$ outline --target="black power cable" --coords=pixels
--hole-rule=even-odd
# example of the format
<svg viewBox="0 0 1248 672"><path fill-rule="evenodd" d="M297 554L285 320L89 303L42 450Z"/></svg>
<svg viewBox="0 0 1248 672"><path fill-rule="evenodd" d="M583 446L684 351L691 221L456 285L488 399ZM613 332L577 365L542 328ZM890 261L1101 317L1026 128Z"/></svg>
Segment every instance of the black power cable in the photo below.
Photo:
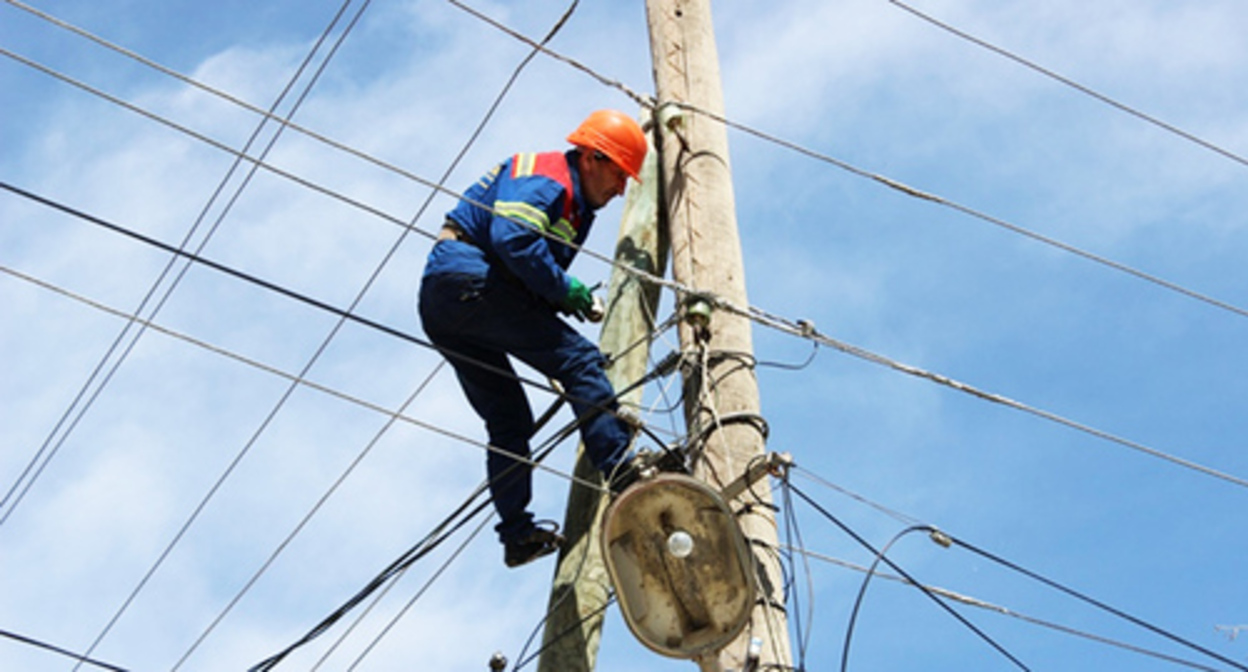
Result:
<svg viewBox="0 0 1248 672"><path fill-rule="evenodd" d="M998 643L942 600L898 565L886 557L884 551L875 549L872 545L824 508L791 483L786 483L786 487L790 489L802 499L851 537L858 543L876 556L876 562L883 562L916 587L938 605L1008 659L1024 670L1028 669L1025 665ZM841 667L842 672L847 669L847 659L849 644L848 634L847 637Z"/></svg>
<svg viewBox="0 0 1248 672"><path fill-rule="evenodd" d="M377 590L434 550L448 538L484 511L492 502L491 497L477 503L481 495L487 492L490 480L480 485L453 511L427 535L383 570L359 591L297 641L278 653L249 668L249 672L267 672L296 650L322 635ZM580 427L583 418L574 420L562 428L540 446L532 460L532 464L540 464L555 448ZM522 468L528 464L517 460L498 476L505 479L514 469ZM543 414L542 419L549 419L565 399L561 397L555 400L549 412ZM543 426L539 424L533 431L539 432Z"/></svg>
<svg viewBox="0 0 1248 672"><path fill-rule="evenodd" d="M992 561L1078 600L1094 606L1115 616L1197 652L1201 653L1243 672L1248 672L1248 666L1234 661L1208 649L1122 611L1073 589L1038 574L953 536L943 533L948 541L975 554Z"/></svg>
<svg viewBox="0 0 1248 672"><path fill-rule="evenodd" d="M829 512L795 486L786 481L785 488L790 489L822 515L841 529L877 557L868 571L858 598L860 604L866 588L866 581L870 580L880 562L887 564L907 582L916 587L981 636L987 638L957 612L943 602L935 592L917 581L886 557L887 549L903 536L916 531L925 531L932 535L934 541L946 547L955 545L1021 574L1040 583L1197 652L1244 672L1248 672L1248 667L1208 649L1068 587L928 525L914 524L899 533L882 549L878 551ZM1201 669L1209 669L1184 661L1169 659L1174 662ZM991 641L986 640L1016 663L1016 659ZM847 658L849 643L847 634L844 653ZM856 603L854 610L855 615L859 607ZM851 616L850 628L851 634L853 622ZM843 657L842 670L846 669Z"/></svg>
<svg viewBox="0 0 1248 672"><path fill-rule="evenodd" d="M0 629L0 636L11 640L73 659L79 664L83 663L114 672L130 672L125 668L88 657L42 641L6 630Z"/></svg>

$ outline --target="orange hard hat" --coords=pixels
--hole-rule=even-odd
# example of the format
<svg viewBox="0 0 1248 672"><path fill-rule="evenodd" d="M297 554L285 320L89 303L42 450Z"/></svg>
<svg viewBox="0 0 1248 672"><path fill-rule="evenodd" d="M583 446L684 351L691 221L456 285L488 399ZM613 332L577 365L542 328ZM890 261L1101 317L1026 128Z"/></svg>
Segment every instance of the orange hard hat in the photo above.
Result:
<svg viewBox="0 0 1248 672"><path fill-rule="evenodd" d="M648 146L644 133L636 121L623 113L615 110L599 110L592 113L567 137L567 141L574 145L598 151L605 155L629 175L639 180L639 175Z"/></svg>

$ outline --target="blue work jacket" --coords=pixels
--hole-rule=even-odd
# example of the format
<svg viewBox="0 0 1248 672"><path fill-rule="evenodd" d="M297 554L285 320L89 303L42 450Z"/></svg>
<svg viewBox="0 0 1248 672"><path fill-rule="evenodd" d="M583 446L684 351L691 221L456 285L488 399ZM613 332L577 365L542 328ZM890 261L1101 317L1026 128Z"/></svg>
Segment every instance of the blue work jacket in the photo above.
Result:
<svg viewBox="0 0 1248 672"><path fill-rule="evenodd" d="M436 244L426 263L424 274L463 273L485 276L492 266L498 265L534 293L557 307L567 296L570 279L566 271L589 232L595 214L582 197L576 165L577 149L565 153L555 152L517 154L495 167L469 188L464 197L446 216L467 235L470 244Z"/></svg>

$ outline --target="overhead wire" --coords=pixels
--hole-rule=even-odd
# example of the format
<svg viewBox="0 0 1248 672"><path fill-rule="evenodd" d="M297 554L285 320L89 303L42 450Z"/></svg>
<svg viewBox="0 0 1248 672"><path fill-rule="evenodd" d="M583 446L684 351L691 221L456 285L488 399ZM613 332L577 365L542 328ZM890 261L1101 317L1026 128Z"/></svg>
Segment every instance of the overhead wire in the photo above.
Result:
<svg viewBox="0 0 1248 672"><path fill-rule="evenodd" d="M113 103L227 153L243 158L278 176L400 226L408 226L403 220L280 168L245 155L227 145L155 113L151 112L29 58L0 47L0 54L86 92ZM271 113L241 98L174 70L61 19L16 0L2 0L42 19L195 88L264 118L273 118ZM492 209L440 184L290 120L282 119L283 127L425 187L484 209ZM535 49L585 72L606 85L619 89L644 107L653 107L653 102L638 95L619 82L609 79L584 65L560 54L465 5L457 5L462 9L530 45ZM541 231L537 232L558 243L575 249L601 262L616 266L645 282L681 293L689 291L675 283L625 264L619 264L605 255L578 246ZM528 228L533 228L530 223L495 212L495 216L503 217ZM417 228L417 233L434 240L436 233Z"/></svg>
<svg viewBox="0 0 1248 672"><path fill-rule="evenodd" d="M738 315L746 317L761 325L771 327L833 347L844 353L888 366L898 371L918 376L979 398L1008 406L1091 435L1162 459L1182 467L1247 488L1248 480L1223 472L1087 425L959 382L947 377L904 364L820 334L810 323L800 320L795 322L782 320L754 307L739 307L720 297L710 295L716 305ZM730 127L874 181L911 196L945 206L1089 260L1128 274L1191 298L1248 318L1248 310L1200 293L1177 284L1089 252L936 195L931 194L816 151L729 119L724 116L687 103L667 101L659 103L656 109L669 105L702 115ZM481 18L523 41L531 41L490 19ZM568 58L544 49L544 53L563 61ZM457 0L447 0L458 5Z"/></svg>
<svg viewBox="0 0 1248 672"><path fill-rule="evenodd" d="M919 519L871 500L865 496L830 481L802 467L800 463L795 463L789 467L790 476L794 474L807 478L816 484L834 491L859 503L875 510L905 525L911 526L921 524Z"/></svg>
<svg viewBox="0 0 1248 672"><path fill-rule="evenodd" d="M1248 159L1225 148L1142 111L1132 106L1114 99L1093 89L1023 57L1011 51L988 42L899 0L886 0L891 4L946 32L994 53L1110 106L1242 165L1248 166Z"/></svg>
<svg viewBox="0 0 1248 672"><path fill-rule="evenodd" d="M321 636L370 596L402 574L415 563L426 556L470 521L485 511L490 504L489 498L480 502L476 501L488 490L489 480L477 486L460 505L421 540L389 565L359 591L297 641L286 648L252 667L248 672L262 672L270 670L296 650ZM507 472L520 466L539 467L543 462L579 425L579 419L575 419L546 440L534 451L534 455L528 458L504 452L514 462ZM582 486L602 490L603 486L586 481L566 472L557 472L570 481ZM556 399L555 404L562 403L562 399ZM542 416L546 418L552 417L549 413ZM489 450L502 450L490 446Z"/></svg>
<svg viewBox="0 0 1248 672"><path fill-rule="evenodd" d="M423 229L378 208L292 172L245 154L239 150L169 118L114 95L32 59L0 46L0 55L8 58L157 123L225 153L255 164L269 173L376 217L391 224L410 230L431 240L436 240L436 232ZM616 261L606 255L561 239L555 234L538 229L533 225L514 216L499 212L487 205L473 200L461 192L446 187L426 178L331 140L290 122L286 127L305 133L316 139L428 188L479 208L491 211L495 217L501 217L534 231L539 235L558 244L572 248L588 257L622 270L645 282L683 294L691 291L678 283Z"/></svg>
<svg viewBox="0 0 1248 672"><path fill-rule="evenodd" d="M224 484L251 449L298 386L292 382L277 404L216 480L169 543L114 614L89 648L88 653L96 649L145 588ZM293 117L311 92L345 40L349 36L372 0L364 0L338 36L286 116ZM253 177L264 159L280 139L284 126L280 125L226 206L196 251L202 250ZM285 96L294 86L298 79L345 14L353 0L344 1L278 99L272 107L271 112L276 110ZM245 146L218 188L218 194L228 182L234 171L242 165L242 158L247 155ZM188 260L165 296L166 300L193 262ZM258 137L268 118L266 117L255 130L248 145ZM170 261L170 267L185 249L185 242ZM325 343L312 359L314 363L329 343ZM298 376L303 379L311 368L310 363ZM201 221L211 205L211 200L201 213ZM189 653L175 665L174 670L178 669ZM124 356L115 365L113 371L124 361ZM153 314L165 303L163 298ZM191 234L187 234L186 243L191 239ZM143 334L141 330L134 342ZM339 321L338 328L345 322Z"/></svg>
<svg viewBox="0 0 1248 672"><path fill-rule="evenodd" d="M968 387L960 384L954 387L957 389L965 388ZM455 3L454 0L452 0L452 4L457 4L459 3ZM984 396L981 394L976 394L976 396ZM963 389L963 391L968 391L970 390ZM1241 312L1242 314L1242 311L1233 311L1236 312ZM995 401L997 401L994 399L989 399ZM1107 438L1102 436L1101 438ZM819 342L824 342L822 341L816 341ZM837 346L832 346L835 347ZM840 349L839 347L838 349ZM844 351L843 349L842 351ZM987 398L986 396L985 398ZM1184 466L1186 466L1185 464ZM1243 484L1242 482L1241 484ZM904 189L903 190L904 192Z"/></svg>
<svg viewBox="0 0 1248 672"><path fill-rule="evenodd" d="M1189 297L1242 316L1248 316L1248 310L1208 296L1031 231L1021 227L866 170L824 154L686 103L668 102L691 112L705 115L730 127L879 183L907 194L959 210L970 216L983 219L1014 232L1138 277ZM236 150L192 130L140 108L20 55L0 47L0 54L124 107L229 153L238 154ZM265 169L281 177L370 213L399 226L407 226L402 220L269 164L258 162ZM465 201L463 194L443 188L422 177L388 164L291 123L289 127L398 174ZM690 293L689 289L678 284L625 265L619 267L643 280L680 293ZM715 297L718 305L765 325L769 322L766 313L752 307L742 308ZM498 24L499 28L529 44L536 44L532 40ZM613 265L612 260L591 250L582 250L589 256ZM559 60L569 60L564 56L544 47L540 50ZM610 80L577 63L578 68L588 70L601 80ZM434 233L419 229L420 234L433 239ZM482 17L493 25L496 21Z"/></svg>
<svg viewBox="0 0 1248 672"><path fill-rule="evenodd" d="M41 71L64 82L130 110L216 148L254 163L274 174L369 213L391 223L433 239L436 235L362 202L272 165L242 154L237 150L184 126L114 96L57 71L0 47L0 54ZM537 230L539 234L575 248L589 256L602 260L638 277L644 281L679 291L687 291L676 283L657 277L625 264L619 264L601 254L563 241L547 232ZM460 193L405 171L404 175L425 186L454 196L477 207L493 210L484 204L476 203ZM518 224L532 229L532 224L513 219ZM10 185L0 185L14 190ZM289 126L296 129L292 121Z"/></svg>
<svg viewBox="0 0 1248 672"><path fill-rule="evenodd" d="M487 516L477 525L467 537L436 570L432 575L390 620L359 654L347 669L350 672L356 669L377 646L384 637L388 635L402 618L447 570L451 565L483 530L493 517Z"/></svg>
<svg viewBox="0 0 1248 672"><path fill-rule="evenodd" d="M808 555L801 554L807 590L807 613L802 615L800 593L797 588L798 575L797 566L792 548L805 549L806 545L802 536L795 508L792 501L792 492L787 488L780 488L784 516L785 542L788 550L789 580L794 584L792 594L794 631L797 636L798 650L797 669L805 669L808 649L814 630L814 611L815 593ZM802 622L802 618L806 618L805 630Z"/></svg>
<svg viewBox="0 0 1248 672"><path fill-rule="evenodd" d="M576 622L568 626L562 631L557 633L531 654L526 657L519 658L513 667L512 672L518 672L526 667L531 663L539 659L542 653L548 650L558 642L578 631L587 621L599 617L618 600L613 592L603 603L586 613ZM521 657L527 652L522 651Z"/></svg>
<svg viewBox="0 0 1248 672"><path fill-rule="evenodd" d="M87 664L95 667L113 672L130 672L125 668L93 658L83 654L75 653L67 649L49 643L45 641L6 630L0 628L0 637L8 639L29 646L50 652L71 659L80 664Z"/></svg>
<svg viewBox="0 0 1248 672"><path fill-rule="evenodd" d="M252 588L307 526L316 515L370 453L392 426L399 420L443 368L444 362L439 362L408 397L398 410L391 414L357 455L286 536L211 622L201 633L174 666L172 670L178 670Z"/></svg>
<svg viewBox="0 0 1248 672"><path fill-rule="evenodd" d="M730 127L893 188L916 197L965 210L968 215L984 218L1017 233L1053 244L1074 254L1096 260L1101 258L1068 245L946 200L794 143L685 103L667 103L707 116ZM238 153L234 149L145 111L1 47L1 54L132 110L230 153ZM401 226L405 225L401 220L359 202L347 198L273 166L261 163L267 170L312 189L343 201ZM1128 267L1124 266L1118 269L1234 313L1248 316L1248 310L1220 301ZM742 308L717 298L717 305L749 318L765 326L774 326L774 316L753 307ZM690 291L678 284L626 266L620 267L645 281L682 293ZM438 188L432 182L392 166L381 164L388 169L395 170L427 187ZM499 28L529 44L535 42L499 24ZM559 60L568 60L563 55L544 47L540 50ZM321 136L311 135L345 151L354 151ZM586 249L587 255L612 263L609 259ZM588 70L601 80L610 80L577 63L578 68ZM786 330L801 336L806 329L791 328ZM463 195L443 188L444 193L463 199ZM292 123L290 127L305 133L312 133ZM421 230L422 235L433 238L433 233ZM375 162L370 156L354 154ZM493 24L498 23L487 17L481 17ZM1104 260L1112 267L1118 262ZM797 324L806 326L800 319Z"/></svg>
<svg viewBox="0 0 1248 672"><path fill-rule="evenodd" d="M1122 263L1077 247L973 208L922 190L779 137L686 102L674 101L659 101L641 97L625 85L601 74L576 60L544 47L542 52L555 59L568 64L590 75L603 84L622 91L640 105L654 109L657 114L664 106L671 106L701 115L734 129L878 183L907 195L952 209L973 218L982 220L1009 231L1182 295L1243 317L1248 317L1248 310ZM455 0L447 1L522 42L534 44L531 39L491 18ZM1231 158L1242 161L1239 157L1231 154ZM1183 136L1191 135L1176 129Z"/></svg>
<svg viewBox="0 0 1248 672"><path fill-rule="evenodd" d="M875 182L903 194L947 208L1097 264L1128 275L1186 297L1243 317L1248 317L1247 309L1189 288L1171 281L1043 234L974 208L856 166L847 162L738 122L733 121L720 114L684 102L669 102L665 104L705 116L726 126Z"/></svg>
<svg viewBox="0 0 1248 672"><path fill-rule="evenodd" d="M129 320L123 327L42 444L13 487L0 503L1 509L25 478L30 475L20 493L0 518L0 526L5 522L48 465L126 360L144 333L141 326L105 373L105 367L126 339L135 323ZM345 13L350 0L346 0L304 58L270 107L266 116L253 130L241 151L244 155L259 138L269 119L283 103ZM178 249L187 249L212 208L242 164L241 154L232 164L182 239ZM197 253L203 250L254 175L257 167L253 165L196 248ZM142 315L180 259L173 254L134 312L135 317ZM159 313L180 283L189 267L189 262L176 274L150 312L151 318ZM288 115L296 113L319 76L319 71L292 107ZM279 128L272 136L260 156L262 161L280 137L283 129L279 121ZM33 9L11 0L5 0L24 9ZM45 453L48 457L35 469ZM91 391L98 377L100 383ZM72 414L76 416L66 425Z"/></svg>
<svg viewBox="0 0 1248 672"><path fill-rule="evenodd" d="M765 319L773 327L800 337L814 339L845 354L956 390L989 402L995 403L1089 435L1101 440L1123 446L1195 472L1225 481L1240 487L1248 488L1248 480L1163 451L1146 445L1013 399L1000 394L990 392L934 372L900 362L873 352L824 335L815 330L802 328L774 317L758 315L759 320Z"/></svg>
<svg viewBox="0 0 1248 672"><path fill-rule="evenodd" d="M324 302L224 265L183 251L183 255L204 266L340 317L387 335L432 350L436 350L432 343L406 332L349 312ZM394 416L396 412L310 381L306 377L288 373L208 344L147 321L147 327L269 372L297 383L363 406L387 416ZM0 180L0 188L97 225L165 250L170 251L172 247L138 233ZM132 317L123 311L109 307L0 264L0 271L125 319ZM465 361L518 381L522 384L551 394L561 401L574 399L552 385L489 366L465 357ZM489 451L502 451L500 449L409 417L399 416L402 420L464 443L468 443ZM571 474L551 469L530 461L530 466L538 467L580 485L599 489L603 486L580 479ZM461 357L455 353L443 353L448 357ZM642 379L649 380L656 372L651 372ZM520 459L509 453L505 453L509 458Z"/></svg>
<svg viewBox="0 0 1248 672"><path fill-rule="evenodd" d="M941 608L1000 653L1020 668L1026 670L1026 666L1007 650L979 628L939 599L882 552L875 549L870 543L790 482L784 481L784 487L788 488L849 536L858 544L876 556L877 562L881 561L905 578L925 595L931 599ZM847 670L849 637L847 636L842 660L841 671Z"/></svg>
<svg viewBox="0 0 1248 672"><path fill-rule="evenodd" d="M296 381L302 386L383 416L397 416L399 420L415 427L432 431L450 439L480 448L489 448L481 443L395 411L335 388L306 379L301 379L293 374L154 322L145 320L144 324L148 329L287 381ZM0 264L0 272L118 318L129 319L133 316L127 312L107 305ZM570 475L556 470L551 470L555 475L566 476Z"/></svg>
<svg viewBox="0 0 1248 672"><path fill-rule="evenodd" d="M1050 588L1094 607L1177 644L1240 670L1248 671L1247 667L1211 650L1078 591L989 552L934 526L922 523L910 525L893 537L889 544L878 551L816 500L786 479L782 483L808 505L874 555L874 561L870 567L862 568L844 562L826 558L848 568L866 571L868 580L881 562L892 568L898 575L890 578L911 585L940 604L938 597L1011 615L1006 609L949 591L928 586L919 582L915 578L888 559L887 552L893 543L916 531L927 532L932 541L944 548L957 546ZM1143 653L1200 669L1208 669L1186 661L1130 645L1108 640L1103 642L1139 653ZM1031 618L1023 618L1031 622L1097 641L1105 638ZM945 610L967 623L958 613L945 605ZM866 588L865 582L859 594L859 602ZM848 653L848 634L844 650Z"/></svg>
<svg viewBox="0 0 1248 672"><path fill-rule="evenodd" d="M248 160L273 173L377 216L390 222L422 234L432 239L434 234L404 222L400 219L266 163L244 155L229 147L177 123L144 110L31 60L0 48L0 53L72 85L124 107L217 148ZM457 192L369 156L301 127L288 119L283 121L285 126L389 170L394 171L434 190L450 194L481 208L489 208L483 204L473 202ZM159 65L67 23L38 11L39 16L47 18L57 24L152 66L168 74L262 114L260 110L240 100ZM615 264L646 282L683 291L678 285L626 265ZM593 251L569 245L590 256L614 265L615 262ZM522 225L532 228L530 223L513 220ZM5 0L19 6L26 7L11 0ZM537 231L542 235L553 237L545 232ZM567 245L566 241L556 239L559 243Z"/></svg>
<svg viewBox="0 0 1248 672"><path fill-rule="evenodd" d="M1063 634L1153 658L1177 665L1207 672L1222 672L1222 668L1217 668L1132 644L1025 614L1015 610L950 590L928 584L927 589L943 599L991 612ZM810 550L806 548L790 548L789 551L820 562L865 574L871 568ZM899 575L878 571L873 575L885 580L908 584L907 580Z"/></svg>
<svg viewBox="0 0 1248 672"><path fill-rule="evenodd" d="M620 91L641 107L654 108L654 100L648 97L644 97L634 91L622 82L616 79L609 78L577 60L569 57L547 47L545 42L538 42L458 0L448 0L449 3L506 34L530 46L534 49L556 60L564 63L588 75L603 85Z"/></svg>
<svg viewBox="0 0 1248 672"><path fill-rule="evenodd" d="M1241 671L1248 672L1248 666L1233 660L1123 611L1074 589L1032 571L948 533L942 533L952 544L1013 571L1086 604L1090 605L1181 646L1200 653Z"/></svg>
<svg viewBox="0 0 1248 672"><path fill-rule="evenodd" d="M965 387L964 385L963 387Z"/></svg>
<svg viewBox="0 0 1248 672"><path fill-rule="evenodd" d="M373 438L355 460L318 502L236 596L195 644L198 645L271 565L282 551L298 534L371 449L392 426L398 414L387 421L375 434ZM533 51L519 63L492 102L459 151L438 180L438 186L443 186L480 136L527 65L533 60L537 52ZM346 312L352 312L405 240L409 229L404 230L378 265L373 274L360 291L356 300ZM574 0L551 28L543 42L549 41L559 32L572 15L580 1ZM417 399L435 374L443 367L440 361L433 373L421 383L399 410L399 415ZM412 227L424 215L438 192L432 190L410 221ZM336 327L326 338L317 356L325 349L337 333ZM310 361L304 371L312 367Z"/></svg>
<svg viewBox="0 0 1248 672"><path fill-rule="evenodd" d="M297 384L321 391L433 432L490 451L497 452L502 450L448 431L435 425L411 418L310 381L305 377L286 373L274 368L210 345L147 321L146 326L153 330L208 349L285 378ZM87 304L93 307L126 319L133 317L122 311L113 309L15 270L0 265L0 271ZM543 456L539 454L537 458L522 458L508 453L504 453L518 463L546 471L584 487L600 489L605 486L582 480L572 474L545 466L541 461ZM0 188L4 188L19 194L32 197L37 201L87 220L98 219L56 203L31 194L6 183L0 182ZM350 319L390 334L431 347L416 338L380 324L352 315ZM323 309L336 310L307 297L302 297L288 290L272 286L270 289L317 306ZM549 443L547 452L564 439L574 430L577 423L573 423L555 435ZM209 261L195 258L197 262L234 275L245 275ZM419 554L416 558L409 558L412 562L433 547L426 549L418 548L411 552ZM250 278L254 282L266 286L265 282ZM557 390L547 386L547 390L557 394ZM566 396L560 396L556 401L562 401ZM441 543L441 539L436 539L433 544ZM485 501L478 511L489 503ZM379 584L389 579L389 574ZM533 385L538 383L521 380Z"/></svg>
<svg viewBox="0 0 1248 672"><path fill-rule="evenodd" d="M0 47L0 55L4 55L35 68L67 83L126 108L228 153L239 156L283 178L362 210L409 231L421 234L430 239L435 239L436 235L362 202L267 163L245 156L236 150L175 122L106 93L73 78ZM565 241L546 231L536 230L538 234L579 251L633 275L640 280L681 292L688 291L676 283L653 275L629 265L617 262L599 253ZM410 173L404 172L411 179L436 191L449 194L477 207L494 210L488 206L475 202L460 193ZM496 216L504 217L526 228L535 229L532 224L495 211Z"/></svg>
<svg viewBox="0 0 1248 672"><path fill-rule="evenodd" d="M923 531L933 535L938 530L926 525L915 525L907 528L896 534L882 547L877 552L869 546L866 547L875 553L875 557L865 576L851 610L843 645L841 671L848 671L850 649L855 626L870 580L876 574L876 569L881 562L885 562L898 571L899 566L887 559L887 554L893 545L912 532ZM952 609L947 607L947 611L956 616L959 620L991 645L1018 667L1025 671L1031 670L1023 662L976 626ZM920 586L911 577L905 575L911 585ZM838 521L834 521L843 530L849 532L848 528ZM935 599L934 595L923 586L922 591ZM937 600L937 604L945 604Z"/></svg>

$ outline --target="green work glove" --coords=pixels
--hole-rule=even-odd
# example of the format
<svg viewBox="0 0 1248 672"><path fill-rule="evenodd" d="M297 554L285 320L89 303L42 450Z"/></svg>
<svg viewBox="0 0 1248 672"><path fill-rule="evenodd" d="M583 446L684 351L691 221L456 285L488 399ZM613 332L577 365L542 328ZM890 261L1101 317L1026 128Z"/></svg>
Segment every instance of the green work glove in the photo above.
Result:
<svg viewBox="0 0 1248 672"><path fill-rule="evenodd" d="M583 321L593 308L593 297L588 287L575 277L569 276L569 289L562 306L565 311Z"/></svg>

